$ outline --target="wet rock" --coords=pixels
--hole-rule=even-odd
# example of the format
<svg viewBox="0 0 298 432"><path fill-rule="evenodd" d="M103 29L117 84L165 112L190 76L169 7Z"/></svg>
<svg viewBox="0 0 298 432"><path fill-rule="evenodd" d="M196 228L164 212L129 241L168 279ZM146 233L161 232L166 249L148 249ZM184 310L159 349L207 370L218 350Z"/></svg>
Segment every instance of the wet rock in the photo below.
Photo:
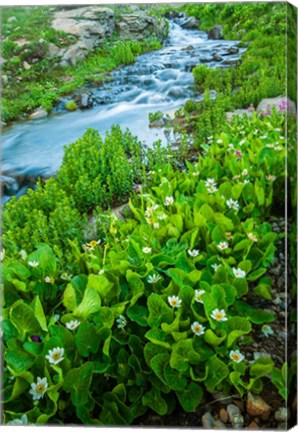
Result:
<svg viewBox="0 0 298 432"><path fill-rule="evenodd" d="M33 120L42 118L46 117L48 114L46 110L44 108L41 107L37 108L30 116L29 114L29 118Z"/></svg>
<svg viewBox="0 0 298 432"><path fill-rule="evenodd" d="M213 59L213 57L209 56L211 57L200 57L200 62L203 63L208 63L212 61Z"/></svg>
<svg viewBox="0 0 298 432"><path fill-rule="evenodd" d="M226 425L220 420L215 420L214 423L213 428L216 429L223 430L221 429L226 429Z"/></svg>
<svg viewBox="0 0 298 432"><path fill-rule="evenodd" d="M277 427L278 430L282 430L286 431L288 428L288 426L286 422L281 422L283 423L279 423Z"/></svg>
<svg viewBox="0 0 298 432"><path fill-rule="evenodd" d="M223 39L223 29L221 25L215 25L208 33L208 39L217 40Z"/></svg>
<svg viewBox="0 0 298 432"><path fill-rule="evenodd" d="M171 10L167 12L166 12L164 16L169 19L179 18L183 18L185 16L184 13L180 12L176 10Z"/></svg>
<svg viewBox="0 0 298 432"><path fill-rule="evenodd" d="M6 195L10 196L15 195L19 188L19 186L17 181L15 178L3 175L0 178L1 185L3 185L3 190Z"/></svg>
<svg viewBox="0 0 298 432"><path fill-rule="evenodd" d="M202 417L202 426L206 429L213 429L214 424L214 420L210 412L206 412Z"/></svg>
<svg viewBox="0 0 298 432"><path fill-rule="evenodd" d="M116 207L112 209L112 213L120 220L124 220L131 211L129 205L127 204L123 204L123 205Z"/></svg>
<svg viewBox="0 0 298 432"><path fill-rule="evenodd" d="M257 113L266 113L266 112L270 106L271 110L274 106L277 110L286 111L287 111L295 115L296 115L296 106L294 102L288 98L284 96L277 96L279 97L262 99L256 109Z"/></svg>
<svg viewBox="0 0 298 432"><path fill-rule="evenodd" d="M219 417L222 422L227 423L229 416L228 418L228 414L225 408L221 408L219 412Z"/></svg>
<svg viewBox="0 0 298 432"><path fill-rule="evenodd" d="M200 24L199 20L194 17L190 17L185 20L185 21L181 23L181 27L187 29L198 29Z"/></svg>
<svg viewBox="0 0 298 432"><path fill-rule="evenodd" d="M227 52L229 54L237 54L239 52L239 48L235 47L232 47L228 49Z"/></svg>
<svg viewBox="0 0 298 432"><path fill-rule="evenodd" d="M212 394L212 395L215 401L217 401L224 405L227 405L232 403L233 401L232 397L222 392L216 392Z"/></svg>
<svg viewBox="0 0 298 432"><path fill-rule="evenodd" d="M194 49L195 48L191 45L181 48L181 51L190 51Z"/></svg>
<svg viewBox="0 0 298 432"><path fill-rule="evenodd" d="M237 406L233 404L229 404L227 408L227 412L231 423L233 428L236 429L240 429L243 427L244 423L244 419L238 406Z"/></svg>
<svg viewBox="0 0 298 432"><path fill-rule="evenodd" d="M214 61L219 62L223 60L223 58L218 54L214 54L212 58L213 58Z"/></svg>
<svg viewBox="0 0 298 432"><path fill-rule="evenodd" d="M234 66L232 65L237 65L240 59L238 58L234 58L236 59L227 59L222 62L223 65Z"/></svg>
<svg viewBox="0 0 298 432"><path fill-rule="evenodd" d="M156 120L149 123L149 127L152 128L161 128L165 126L165 120L163 119L158 119L160 120Z"/></svg>
<svg viewBox="0 0 298 432"><path fill-rule="evenodd" d="M290 416L290 412L287 408L283 407L282 407L277 411L276 411L274 416L277 421L280 422L287 422L289 420Z"/></svg>
<svg viewBox="0 0 298 432"><path fill-rule="evenodd" d="M249 392L247 397L247 401L246 408L248 414L253 417L258 416L262 416L260 417L264 420L268 420L271 411L271 407L259 396L254 395Z"/></svg>
<svg viewBox="0 0 298 432"><path fill-rule="evenodd" d="M171 98L177 99L185 97L186 92L185 91L183 88L178 87L174 87L168 92L168 96L173 97Z"/></svg>

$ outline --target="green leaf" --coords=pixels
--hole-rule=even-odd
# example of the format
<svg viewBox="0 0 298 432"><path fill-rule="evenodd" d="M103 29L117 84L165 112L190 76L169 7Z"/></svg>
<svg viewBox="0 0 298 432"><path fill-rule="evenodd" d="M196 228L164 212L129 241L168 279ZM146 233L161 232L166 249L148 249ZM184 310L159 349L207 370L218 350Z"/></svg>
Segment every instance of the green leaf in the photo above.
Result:
<svg viewBox="0 0 298 432"><path fill-rule="evenodd" d="M155 356L150 360L150 365L152 369L158 378L165 384L167 384L166 380L165 380L163 371L164 369L165 364L167 363L170 358L170 355L168 354L159 354Z"/></svg>
<svg viewBox="0 0 298 432"><path fill-rule="evenodd" d="M167 349L161 346L155 344L151 342L150 342L146 344L144 348L144 354L145 360L148 366L150 366L150 362L152 358L158 354L163 354L168 352Z"/></svg>
<svg viewBox="0 0 298 432"><path fill-rule="evenodd" d="M36 296L33 301L31 305L34 311L35 316L39 323L43 331L48 331L47 323L46 318L41 301L40 302L39 296Z"/></svg>
<svg viewBox="0 0 298 432"><path fill-rule="evenodd" d="M152 387L152 389L144 394L142 398L142 401L143 405L147 406L160 415L165 415L167 412L167 408L168 410L167 404L163 398L161 396L159 389Z"/></svg>
<svg viewBox="0 0 298 432"><path fill-rule="evenodd" d="M39 263L37 270L42 270L44 275L47 276L55 276L56 270L57 260L55 255L52 249L49 245L45 244L39 244L37 250L30 254L27 261L35 261Z"/></svg>
<svg viewBox="0 0 298 432"><path fill-rule="evenodd" d="M251 272L247 278L248 281L255 281L261 277L266 271L266 269L264 268L259 268L258 270Z"/></svg>
<svg viewBox="0 0 298 432"><path fill-rule="evenodd" d="M130 409L121 401L116 393L112 392L106 392L104 395L104 401L101 413L99 418L103 425L128 425L132 423L133 417Z"/></svg>
<svg viewBox="0 0 298 432"><path fill-rule="evenodd" d="M206 366L208 367L208 376L204 384L205 384L207 390L212 393L223 380L228 376L229 372L229 370L225 363L219 359L215 354L214 356L210 358L207 362Z"/></svg>
<svg viewBox="0 0 298 432"><path fill-rule="evenodd" d="M84 357L88 357L90 353L96 353L98 349L99 345L99 339L96 331L93 325L86 321L86 322L81 323L77 330L75 337L75 343L79 353L81 355Z"/></svg>
<svg viewBox="0 0 298 432"><path fill-rule="evenodd" d="M93 288L86 288L83 299L79 306L75 308L73 312L75 316L84 318L85 319L87 318L94 313L98 312L100 309L101 303L101 299L99 295L95 289Z"/></svg>
<svg viewBox="0 0 298 432"><path fill-rule="evenodd" d="M274 365L274 363L272 359L268 357L261 357L254 361L250 368L250 376L255 377L253 378L257 379L272 372Z"/></svg>
<svg viewBox="0 0 298 432"><path fill-rule="evenodd" d="M250 332L251 330L251 325L249 321L245 318L240 317L236 316L233 316L226 322L224 324L228 334L227 341L227 346L228 348L232 346L238 338Z"/></svg>
<svg viewBox="0 0 298 432"><path fill-rule="evenodd" d="M187 384L187 379L176 370L171 368L169 362L167 362L164 366L163 373L164 379L166 384L173 390L178 391L183 391Z"/></svg>
<svg viewBox="0 0 298 432"><path fill-rule="evenodd" d="M71 393L71 401L75 406L84 405L88 403L89 395L89 390L91 383L93 372L93 365L91 362L87 362L80 367L79 368L71 369L67 374L64 381L63 388L66 392Z"/></svg>
<svg viewBox="0 0 298 432"><path fill-rule="evenodd" d="M32 357L28 354L24 352L15 350L11 351L12 350L6 350L4 357L9 367L14 374L19 374L29 369L33 365L34 361Z"/></svg>
<svg viewBox="0 0 298 432"><path fill-rule="evenodd" d="M211 329L207 329L204 335L204 339L208 344L213 346L215 347L219 345L225 340L227 335L225 331L223 330L222 330L217 333L221 333L221 336L217 336Z"/></svg>
<svg viewBox="0 0 298 432"><path fill-rule="evenodd" d="M239 393L242 398L243 396L246 391L246 389L241 379L241 374L238 372L234 372L231 372L229 376L232 383Z"/></svg>
<svg viewBox="0 0 298 432"><path fill-rule="evenodd" d="M170 364L171 368L178 370L180 372L184 372L189 369L190 364L198 364L201 359L200 355L194 350L193 346L192 339L183 339L174 344L172 348L172 352L170 360Z"/></svg>
<svg viewBox="0 0 298 432"><path fill-rule="evenodd" d="M22 301L24 300L19 300L11 307L10 314L10 319L12 323L23 337L25 334L34 335L39 335L41 332L41 328L39 323L35 316L34 311L27 304Z"/></svg>
<svg viewBox="0 0 298 432"><path fill-rule="evenodd" d="M135 304L134 305L128 308L127 311L127 315L130 320L135 322L139 325L146 328L147 324L148 314L149 314L148 309L144 306L143 306Z"/></svg>
<svg viewBox="0 0 298 432"><path fill-rule="evenodd" d="M235 305L240 314L246 316L252 323L257 324L263 324L265 323L274 321L275 319L274 315L271 312L260 309L253 308L253 307L241 301L238 301Z"/></svg>
<svg viewBox="0 0 298 432"><path fill-rule="evenodd" d="M171 345L168 341L170 340L167 334L163 331L157 328L156 328L148 331L145 335L146 338L155 344L166 348L169 349L171 349Z"/></svg>
<svg viewBox="0 0 298 432"><path fill-rule="evenodd" d="M73 311L77 306L77 301L76 292L73 286L73 284L69 283L66 288L63 295L63 304L68 311Z"/></svg>
<svg viewBox="0 0 298 432"><path fill-rule="evenodd" d="M167 305L160 295L153 293L148 297L147 303L149 311L149 315L147 321L148 325L151 327L158 327L162 322L171 323L173 319L173 309Z"/></svg>
<svg viewBox="0 0 298 432"><path fill-rule="evenodd" d="M181 405L183 409L187 412L194 412L198 405L201 403L203 395L203 391L202 389L198 384L194 383L190 383L184 390L180 392L176 391L176 394Z"/></svg>
<svg viewBox="0 0 298 432"><path fill-rule="evenodd" d="M109 281L105 275L99 275L89 274L88 279L87 288L93 288L99 293L101 298L104 303L108 303L108 304L116 298L117 298L120 292L120 288L116 284Z"/></svg>

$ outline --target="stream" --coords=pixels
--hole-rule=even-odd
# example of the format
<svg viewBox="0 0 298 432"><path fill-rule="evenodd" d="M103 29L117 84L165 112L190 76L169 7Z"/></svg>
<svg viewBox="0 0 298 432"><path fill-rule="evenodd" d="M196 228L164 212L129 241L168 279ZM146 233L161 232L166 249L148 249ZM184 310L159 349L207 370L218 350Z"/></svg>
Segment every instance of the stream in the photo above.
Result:
<svg viewBox="0 0 298 432"><path fill-rule="evenodd" d="M55 175L61 164L64 151L63 147L73 142L85 132L86 128L95 128L103 135L114 124L119 124L122 129L128 128L146 145L151 146L154 141L160 139L163 143L167 143L168 138L163 129L149 128L148 114L159 110L166 113L179 108L191 97L199 97L194 93L192 68L201 63L214 68L230 67L246 49L240 48L238 52L232 54L228 51L237 45L237 41L217 40L207 40L207 32L183 29L177 22L170 21L170 33L162 49L141 55L134 64L112 71L110 82L92 90L93 108L68 112L61 109L62 103L51 114L44 118L16 122L2 131L2 179L4 186L2 202L8 201L12 195L22 196L30 183L30 178L35 179L39 176L47 177ZM214 55L220 56L223 60L215 62Z"/></svg>

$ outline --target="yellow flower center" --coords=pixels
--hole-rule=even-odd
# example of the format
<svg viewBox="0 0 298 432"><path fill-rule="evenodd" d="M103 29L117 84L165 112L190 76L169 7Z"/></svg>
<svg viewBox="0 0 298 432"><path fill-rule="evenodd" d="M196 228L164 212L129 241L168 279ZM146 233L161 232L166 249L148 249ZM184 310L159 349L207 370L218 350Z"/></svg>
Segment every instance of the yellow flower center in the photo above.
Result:
<svg viewBox="0 0 298 432"><path fill-rule="evenodd" d="M197 297L196 297L199 302L201 299L201 295L199 294L197 294Z"/></svg>
<svg viewBox="0 0 298 432"><path fill-rule="evenodd" d="M173 299L171 302L172 305L175 306L177 305L177 300Z"/></svg>
<svg viewBox="0 0 298 432"><path fill-rule="evenodd" d="M58 353L54 353L52 357L53 357L54 360L56 360L60 359L60 354Z"/></svg>
<svg viewBox="0 0 298 432"><path fill-rule="evenodd" d="M200 332L201 330L201 326L198 325L194 327L194 331L196 332Z"/></svg>
<svg viewBox="0 0 298 432"><path fill-rule="evenodd" d="M218 320L223 318L223 314L221 313L216 313L215 316L217 320L218 318Z"/></svg>
<svg viewBox="0 0 298 432"><path fill-rule="evenodd" d="M232 355L233 359L233 360L238 361L240 358L239 354L234 354Z"/></svg>
<svg viewBox="0 0 298 432"><path fill-rule="evenodd" d="M44 386L41 384L40 384L36 386L36 392L40 394L44 392Z"/></svg>
<svg viewBox="0 0 298 432"><path fill-rule="evenodd" d="M96 247L97 246L97 242L95 240L91 240L93 241L90 241L89 246L92 247Z"/></svg>

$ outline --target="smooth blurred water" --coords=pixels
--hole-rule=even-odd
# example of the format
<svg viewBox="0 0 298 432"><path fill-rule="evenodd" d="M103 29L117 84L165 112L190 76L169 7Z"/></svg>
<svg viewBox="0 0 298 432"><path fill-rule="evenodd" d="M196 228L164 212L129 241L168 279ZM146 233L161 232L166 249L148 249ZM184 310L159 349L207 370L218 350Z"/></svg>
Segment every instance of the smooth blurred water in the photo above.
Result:
<svg viewBox="0 0 298 432"><path fill-rule="evenodd" d="M160 110L166 112L179 108L193 93L193 76L190 70L202 61L211 67L222 67L219 63L213 62L212 57L213 52L225 52L230 47L235 45L235 41L217 41L207 40L206 32L182 29L178 24L171 22L169 36L163 48L160 50L139 56L135 64L115 70L112 74L113 81L97 89L93 89L94 107L85 111L78 110L74 112L53 112L48 117L36 120L17 122L2 132L2 172L12 175L30 174L48 176L55 174L61 164L65 145L73 142L85 132L86 128L95 128L103 135L114 124L118 124L123 128L127 127L145 143L150 146L155 140L160 139L165 143L167 139L163 129L149 128L148 113ZM230 55L224 58L232 58L236 56Z"/></svg>

